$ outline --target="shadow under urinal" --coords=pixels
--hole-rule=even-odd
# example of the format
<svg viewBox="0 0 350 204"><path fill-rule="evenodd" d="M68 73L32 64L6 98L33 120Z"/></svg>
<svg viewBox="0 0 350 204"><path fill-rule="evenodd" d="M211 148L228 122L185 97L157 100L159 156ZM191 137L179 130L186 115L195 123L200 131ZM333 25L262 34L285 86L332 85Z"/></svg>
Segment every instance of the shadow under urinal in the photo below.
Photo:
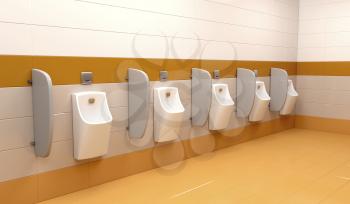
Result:
<svg viewBox="0 0 350 204"><path fill-rule="evenodd" d="M183 169L185 165L186 156L185 155L185 149L182 141L176 141L178 142L157 143L153 149L152 153L153 159L154 164L158 167L157 170L160 173L166 175L173 175L177 173Z"/></svg>
<svg viewBox="0 0 350 204"><path fill-rule="evenodd" d="M191 149L192 153L197 156L201 156L199 157L195 157L195 159L200 160L207 160L212 158L215 156L216 144L216 140L214 135L209 135L205 136L195 137L190 138L189 142Z"/></svg>
<svg viewBox="0 0 350 204"><path fill-rule="evenodd" d="M248 123L248 119L247 118L243 118L237 117L237 112L234 111L229 125L228 126L229 130L215 131L209 131L212 132L214 134L216 134L225 137L239 137L245 129Z"/></svg>

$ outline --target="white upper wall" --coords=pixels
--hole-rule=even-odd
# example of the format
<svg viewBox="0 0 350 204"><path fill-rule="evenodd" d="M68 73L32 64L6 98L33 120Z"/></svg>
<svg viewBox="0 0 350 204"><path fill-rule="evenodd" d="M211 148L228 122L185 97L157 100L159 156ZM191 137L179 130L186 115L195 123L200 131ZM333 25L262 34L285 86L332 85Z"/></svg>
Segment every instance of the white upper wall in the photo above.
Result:
<svg viewBox="0 0 350 204"><path fill-rule="evenodd" d="M155 0L146 1L142 0L50 0L0 0L0 54L29 55L80 56L113 57L177 58L208 59L224 59L286 61L295 61L297 56L298 16L298 1L294 0Z"/></svg>
<svg viewBox="0 0 350 204"><path fill-rule="evenodd" d="M299 38L298 61L349 61L350 45L350 0L300 0L299 23Z"/></svg>

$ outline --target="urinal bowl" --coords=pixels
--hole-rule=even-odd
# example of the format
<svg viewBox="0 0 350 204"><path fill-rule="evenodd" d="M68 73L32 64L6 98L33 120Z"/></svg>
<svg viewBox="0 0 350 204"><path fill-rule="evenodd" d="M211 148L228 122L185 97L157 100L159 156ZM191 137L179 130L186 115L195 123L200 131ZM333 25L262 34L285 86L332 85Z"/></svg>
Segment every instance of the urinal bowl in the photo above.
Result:
<svg viewBox="0 0 350 204"><path fill-rule="evenodd" d="M232 113L234 109L234 103L230 95L227 84L213 84L212 87L212 101L209 114L209 129L212 130L218 130L225 129L229 123L231 118Z"/></svg>
<svg viewBox="0 0 350 204"><path fill-rule="evenodd" d="M177 87L160 87L154 89L154 140L157 142L167 142L172 141L177 139L179 134L180 128L184 118L184 114L185 110L181 102L178 91Z"/></svg>
<svg viewBox="0 0 350 204"><path fill-rule="evenodd" d="M81 92L79 93L74 93L72 97L73 113L73 123L74 145L74 156L76 160L88 159L97 157L102 156L107 153L109 145L110 133L111 126L112 120L112 116L109 110L105 92Z"/></svg>
<svg viewBox="0 0 350 204"><path fill-rule="evenodd" d="M298 94L294 88L292 80L288 80L288 89L287 93L286 100L281 110L280 111L280 115L288 115L292 113L295 107L296 101L298 97Z"/></svg>
<svg viewBox="0 0 350 204"><path fill-rule="evenodd" d="M268 110L269 103L271 99L268 94L266 90L265 85L263 81L257 81L256 84L256 92L254 100L253 106L249 115L249 121L254 122L260 121L264 119L265 115Z"/></svg>

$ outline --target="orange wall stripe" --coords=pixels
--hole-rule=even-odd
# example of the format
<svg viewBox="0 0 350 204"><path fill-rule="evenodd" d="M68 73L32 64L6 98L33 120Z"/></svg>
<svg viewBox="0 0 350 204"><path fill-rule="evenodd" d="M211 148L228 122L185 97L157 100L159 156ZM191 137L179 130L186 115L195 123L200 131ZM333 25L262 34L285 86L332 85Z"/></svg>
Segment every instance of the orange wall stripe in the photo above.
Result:
<svg viewBox="0 0 350 204"><path fill-rule="evenodd" d="M350 134L350 127L349 129L350 120L339 119L325 118L309 116L305 116L299 115L295 117L295 127L298 128L315 130L322 131L338 133L343 134Z"/></svg>
<svg viewBox="0 0 350 204"><path fill-rule="evenodd" d="M307 75L326 76L350 76L350 62L298 62L297 65L297 74L300 75Z"/></svg>
<svg viewBox="0 0 350 204"><path fill-rule="evenodd" d="M27 82L30 78L32 68L36 68L41 69L49 73L55 85L72 84L80 84L80 72L85 71L89 71L93 72L94 83L111 83L124 82L126 77L126 73L128 67L138 68L144 70L149 76L152 81L159 80L159 71L164 70L169 71L169 80L179 80L190 79L191 68L196 67L204 69L211 72L215 69L221 70L221 77L235 77L237 67L241 67L258 70L260 76L269 76L271 67L279 67L287 70L290 75L295 75L297 68L297 62L261 61L242 61L220 60L164 59L119 58L85 57L69 57L47 56L6 56L4 55L0 57L0 87L9 87L28 86Z"/></svg>

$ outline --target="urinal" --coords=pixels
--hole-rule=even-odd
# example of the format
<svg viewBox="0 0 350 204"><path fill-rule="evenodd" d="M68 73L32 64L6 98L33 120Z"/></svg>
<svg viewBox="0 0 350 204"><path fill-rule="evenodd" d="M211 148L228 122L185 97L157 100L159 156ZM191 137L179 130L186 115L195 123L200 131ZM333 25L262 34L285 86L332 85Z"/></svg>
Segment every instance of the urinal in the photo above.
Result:
<svg viewBox="0 0 350 204"><path fill-rule="evenodd" d="M228 85L226 84L213 84L212 87L212 98L210 110L209 115L209 129L212 130L218 130L225 129L227 126L230 120L232 113L234 109L234 102L231 97L228 89Z"/></svg>
<svg viewBox="0 0 350 204"><path fill-rule="evenodd" d="M72 97L73 115L73 124L74 146L74 155L75 159L80 160L93 158L97 157L102 156L107 153L109 145L110 132L112 121L112 116L109 109L105 92L97 92L93 91L91 92L86 92L74 93Z"/></svg>
<svg viewBox="0 0 350 204"><path fill-rule="evenodd" d="M271 99L266 90L266 89L265 85L263 81L256 81L256 89L254 101L253 106L249 115L249 121L254 122L263 120L265 115L268 110L269 103Z"/></svg>
<svg viewBox="0 0 350 204"><path fill-rule="evenodd" d="M174 87L160 87L154 89L154 138L155 142L167 142L175 140L178 138L179 132L184 116L185 110L180 100L178 88Z"/></svg>
<svg viewBox="0 0 350 204"><path fill-rule="evenodd" d="M288 88L287 93L286 100L280 112L280 115L287 115L292 113L294 109L298 95L298 94L294 88L292 80L288 80Z"/></svg>

